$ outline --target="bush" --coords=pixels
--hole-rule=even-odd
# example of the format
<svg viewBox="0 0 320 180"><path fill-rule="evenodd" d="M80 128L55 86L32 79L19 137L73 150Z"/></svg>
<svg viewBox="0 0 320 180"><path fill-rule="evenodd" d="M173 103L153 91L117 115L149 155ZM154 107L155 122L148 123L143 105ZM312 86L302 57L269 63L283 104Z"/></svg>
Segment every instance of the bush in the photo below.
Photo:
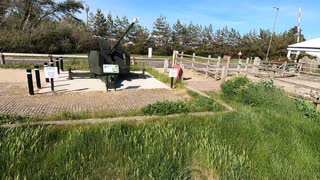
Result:
<svg viewBox="0 0 320 180"><path fill-rule="evenodd" d="M289 108L294 108L294 102L285 94L283 90L275 87L273 81L269 81L253 82L249 81L246 77L238 77L225 82L221 86L223 94L228 98L231 98L240 103L254 106L267 107L271 107L281 109L286 108L291 109Z"/></svg>
<svg viewBox="0 0 320 180"><path fill-rule="evenodd" d="M305 117L313 119L320 120L320 113L316 111L316 106L310 102L303 100L297 100L296 103L297 109L304 114Z"/></svg>
<svg viewBox="0 0 320 180"><path fill-rule="evenodd" d="M229 96L234 96L239 93L238 92L240 88L248 84L251 81L246 77L238 77L226 81L221 85L221 89L224 95Z"/></svg>
<svg viewBox="0 0 320 180"><path fill-rule="evenodd" d="M25 121L28 117L17 116L15 115L4 114L0 114L0 124L10 123L19 122Z"/></svg>

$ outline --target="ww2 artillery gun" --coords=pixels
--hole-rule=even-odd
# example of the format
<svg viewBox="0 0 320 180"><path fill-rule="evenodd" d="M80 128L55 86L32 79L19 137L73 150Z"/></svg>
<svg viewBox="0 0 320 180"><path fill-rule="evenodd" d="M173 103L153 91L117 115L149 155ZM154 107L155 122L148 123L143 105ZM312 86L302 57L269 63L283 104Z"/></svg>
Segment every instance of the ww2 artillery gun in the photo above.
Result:
<svg viewBox="0 0 320 180"><path fill-rule="evenodd" d="M122 35L120 39L117 41L113 47L111 47L111 43L107 40L98 36L97 39L99 45L99 49L95 50L91 50L89 53L88 60L90 72L88 73L76 73L69 71L69 79L73 79L73 77L84 77L99 78L103 81L106 82L107 88L115 88L116 84L115 83L119 77L125 77L130 75L130 55L121 48L120 45L121 41L134 26L139 21L136 17L127 29ZM112 72L106 72L105 68L106 69L110 69L111 66L113 70Z"/></svg>

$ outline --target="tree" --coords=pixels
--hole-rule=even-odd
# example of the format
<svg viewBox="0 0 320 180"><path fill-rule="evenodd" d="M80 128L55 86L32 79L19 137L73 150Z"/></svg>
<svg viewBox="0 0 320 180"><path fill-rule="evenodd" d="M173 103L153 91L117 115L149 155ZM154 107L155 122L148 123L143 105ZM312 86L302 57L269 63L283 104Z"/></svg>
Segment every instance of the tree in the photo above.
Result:
<svg viewBox="0 0 320 180"><path fill-rule="evenodd" d="M138 54L145 54L147 53L147 49L149 46L149 33L147 29L141 26L136 24L133 28L128 35L128 40L134 44L130 45L129 45L128 49L133 53Z"/></svg>
<svg viewBox="0 0 320 180"><path fill-rule="evenodd" d="M113 26L114 28L113 34L115 39L119 40L121 37L125 32L129 26L130 24L128 18L125 16L121 18L119 16L115 16L117 17L115 18ZM124 39L127 40L127 38Z"/></svg>
<svg viewBox="0 0 320 180"><path fill-rule="evenodd" d="M0 1L0 26L5 22L5 18L9 10L10 4L9 0L4 0Z"/></svg>
<svg viewBox="0 0 320 180"><path fill-rule="evenodd" d="M191 21L187 27L187 38L188 36L186 44L189 46L193 47L197 47L200 43L201 41L201 37L202 27L198 25L194 25Z"/></svg>
<svg viewBox="0 0 320 180"><path fill-rule="evenodd" d="M186 29L185 25L182 25L179 19L178 19L174 25L173 23L173 30L172 32L173 42L179 44L179 45L183 45L184 43L184 37L185 37L187 33L187 29Z"/></svg>
<svg viewBox="0 0 320 180"><path fill-rule="evenodd" d="M109 12L107 16L107 28L108 26L107 36L110 37L112 36L114 31L115 31L114 22L111 12Z"/></svg>
<svg viewBox="0 0 320 180"><path fill-rule="evenodd" d="M209 26L205 26L202 32L202 43L204 48L211 48L213 43L214 34L213 33L212 25L210 24Z"/></svg>
<svg viewBox="0 0 320 180"><path fill-rule="evenodd" d="M88 29L93 31L94 30L95 16L92 12L90 12L88 18Z"/></svg>
<svg viewBox="0 0 320 180"><path fill-rule="evenodd" d="M93 30L95 34L95 35L103 37L106 37L107 36L107 32L108 28L107 21L100 9L97 9L96 14L94 18Z"/></svg>
<svg viewBox="0 0 320 180"><path fill-rule="evenodd" d="M297 40L298 30L297 26L295 26L291 28L288 32L284 32L284 35L288 44L292 44L297 43ZM302 35L302 30L300 30L300 42L304 41L306 40L303 34Z"/></svg>
<svg viewBox="0 0 320 180"><path fill-rule="evenodd" d="M156 47L164 47L168 46L171 40L171 29L167 21L166 22L166 17L162 16L159 16L154 23L152 35L153 42Z"/></svg>
<svg viewBox="0 0 320 180"><path fill-rule="evenodd" d="M68 16L76 19L75 13L80 11L83 7L81 2L74 0L67 0L59 2L52 0L11 0L10 7L11 11L9 13L17 17L21 20L20 29L25 30L27 26L31 27L39 25L43 21L47 19L59 19L63 17Z"/></svg>

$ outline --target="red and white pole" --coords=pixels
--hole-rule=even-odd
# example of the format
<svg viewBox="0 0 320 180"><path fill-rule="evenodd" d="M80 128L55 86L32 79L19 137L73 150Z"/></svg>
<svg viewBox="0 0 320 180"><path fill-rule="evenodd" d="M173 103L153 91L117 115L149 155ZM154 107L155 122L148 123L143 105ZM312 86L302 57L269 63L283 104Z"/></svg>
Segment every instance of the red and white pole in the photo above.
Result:
<svg viewBox="0 0 320 180"><path fill-rule="evenodd" d="M300 34L301 28L300 30L301 26L301 8L299 8L298 21L298 23L297 32L298 30L297 35L297 43L301 42L300 41Z"/></svg>

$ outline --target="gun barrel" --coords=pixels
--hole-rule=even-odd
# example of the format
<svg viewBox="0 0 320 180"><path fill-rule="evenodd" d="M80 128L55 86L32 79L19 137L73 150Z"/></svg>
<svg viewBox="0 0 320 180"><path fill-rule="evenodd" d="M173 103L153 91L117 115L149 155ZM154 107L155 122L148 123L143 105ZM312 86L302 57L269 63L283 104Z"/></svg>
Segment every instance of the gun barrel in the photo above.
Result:
<svg viewBox="0 0 320 180"><path fill-rule="evenodd" d="M111 53L113 53L119 45L121 41L126 35L134 25L135 23L136 22L132 22L130 26L129 26L125 32L126 33L123 33L121 37L116 43L113 47L111 51Z"/></svg>

